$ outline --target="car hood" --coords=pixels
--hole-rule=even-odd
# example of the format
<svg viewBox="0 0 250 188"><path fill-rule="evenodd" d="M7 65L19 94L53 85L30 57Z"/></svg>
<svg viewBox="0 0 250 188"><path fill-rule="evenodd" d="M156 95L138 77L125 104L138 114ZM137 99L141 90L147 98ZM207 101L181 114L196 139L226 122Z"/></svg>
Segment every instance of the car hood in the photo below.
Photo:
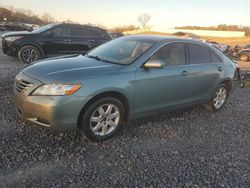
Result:
<svg viewBox="0 0 250 188"><path fill-rule="evenodd" d="M3 39L4 38L6 37L17 36L21 36L33 34L31 32L27 31L18 31L16 32L9 32L2 34Z"/></svg>
<svg viewBox="0 0 250 188"><path fill-rule="evenodd" d="M122 68L122 65L114 64L107 63L86 57L82 55L70 55L61 57L52 58L35 63L25 68L22 72L26 75L45 83L53 82L54 83L62 82L80 81L87 77L94 77L100 75L116 73L118 71Z"/></svg>

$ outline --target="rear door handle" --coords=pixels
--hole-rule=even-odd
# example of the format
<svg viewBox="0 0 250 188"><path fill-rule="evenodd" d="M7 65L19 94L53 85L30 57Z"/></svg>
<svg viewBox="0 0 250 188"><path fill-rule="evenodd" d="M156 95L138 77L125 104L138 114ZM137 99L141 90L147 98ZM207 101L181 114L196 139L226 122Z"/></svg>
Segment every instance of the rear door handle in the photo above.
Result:
<svg viewBox="0 0 250 188"><path fill-rule="evenodd" d="M181 72L181 75L184 76L188 75L188 71L185 70Z"/></svg>
<svg viewBox="0 0 250 188"><path fill-rule="evenodd" d="M71 39L65 39L64 42L71 42Z"/></svg>
<svg viewBox="0 0 250 188"><path fill-rule="evenodd" d="M94 40L88 40L88 41L93 43L94 42L96 41Z"/></svg>
<svg viewBox="0 0 250 188"><path fill-rule="evenodd" d="M222 67L218 67L218 71L220 72L224 70L223 69Z"/></svg>

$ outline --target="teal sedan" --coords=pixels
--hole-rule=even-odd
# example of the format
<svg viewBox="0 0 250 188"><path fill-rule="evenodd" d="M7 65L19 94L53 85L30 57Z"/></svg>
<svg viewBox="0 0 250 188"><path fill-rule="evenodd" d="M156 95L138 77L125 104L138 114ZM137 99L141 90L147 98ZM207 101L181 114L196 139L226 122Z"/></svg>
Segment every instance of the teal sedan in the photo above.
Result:
<svg viewBox="0 0 250 188"><path fill-rule="evenodd" d="M20 72L16 77L14 85L15 100L18 114L26 121L32 122L38 125L60 131L78 128L91 140L103 140L112 136L123 126L123 122L132 119L150 116L168 111L173 109L186 107L191 105L204 104L214 111L220 110L224 105L232 88L232 82L236 67L232 61L216 49L204 43L191 40L156 36L139 35L122 37L104 44L98 47L84 55L74 55L44 60L31 65Z"/></svg>

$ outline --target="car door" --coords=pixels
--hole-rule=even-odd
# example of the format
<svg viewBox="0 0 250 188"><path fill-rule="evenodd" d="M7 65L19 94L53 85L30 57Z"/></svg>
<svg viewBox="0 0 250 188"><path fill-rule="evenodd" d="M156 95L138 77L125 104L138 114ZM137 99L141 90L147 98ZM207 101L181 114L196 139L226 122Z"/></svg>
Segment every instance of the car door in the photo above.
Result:
<svg viewBox="0 0 250 188"><path fill-rule="evenodd" d="M93 47L95 42L95 38L92 36L90 31L89 30L88 26L85 26L77 25L73 27L72 28L72 35L71 46L71 50L75 53L84 53L88 51Z"/></svg>
<svg viewBox="0 0 250 188"><path fill-rule="evenodd" d="M188 46L188 61L190 65L191 71L190 75L191 83L190 87L192 88L193 101L202 100L210 98L213 91L217 86L220 79L224 73L224 68L222 60L218 57L219 56L208 47L204 45L196 43L189 43Z"/></svg>
<svg viewBox="0 0 250 188"><path fill-rule="evenodd" d="M88 29L90 34L92 38L91 41L91 46L90 44L91 48L92 48L96 47L112 39L107 35L107 33L106 32L101 30L101 29L94 28L90 28Z"/></svg>
<svg viewBox="0 0 250 188"><path fill-rule="evenodd" d="M42 47L43 47L45 53L48 54L64 54L71 53L73 49L72 46L72 42L71 27L64 25L59 25L43 33L44 39Z"/></svg>
<svg viewBox="0 0 250 188"><path fill-rule="evenodd" d="M72 26L72 30L71 35L72 35L71 42L71 51L75 53L84 53L95 47L96 47L105 42L106 42L104 39L104 34L97 29L87 26L83 26L77 25L73 27Z"/></svg>
<svg viewBox="0 0 250 188"><path fill-rule="evenodd" d="M188 102L190 97L188 93L191 88L189 86L189 78L190 66L186 62L186 49L184 43L172 43L165 45L158 50L149 58L147 62L155 60L162 60L165 66L161 69L148 69L142 68L138 69L136 73L135 90L135 114L142 114L174 106L183 104Z"/></svg>

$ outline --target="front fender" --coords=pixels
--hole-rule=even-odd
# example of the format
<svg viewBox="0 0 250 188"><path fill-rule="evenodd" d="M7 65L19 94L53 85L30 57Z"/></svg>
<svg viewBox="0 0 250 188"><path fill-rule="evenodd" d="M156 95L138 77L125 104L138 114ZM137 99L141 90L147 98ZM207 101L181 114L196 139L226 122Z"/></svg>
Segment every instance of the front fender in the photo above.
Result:
<svg viewBox="0 0 250 188"><path fill-rule="evenodd" d="M83 81L82 82L82 87L73 95L79 96L83 96L88 98L88 101L101 94L109 92L115 92L120 94L124 96L127 100L129 107L129 111L132 112L134 111L134 89L133 85L135 76L135 73L129 72L131 73L127 73L119 74L119 73L89 78ZM86 101L83 102L86 103Z"/></svg>
<svg viewBox="0 0 250 188"><path fill-rule="evenodd" d="M24 42L26 43L22 43L17 46L19 46L18 51L23 47L29 45L36 46L34 47L38 48L41 54L41 57L44 57L45 55L44 51L38 43L34 42Z"/></svg>

